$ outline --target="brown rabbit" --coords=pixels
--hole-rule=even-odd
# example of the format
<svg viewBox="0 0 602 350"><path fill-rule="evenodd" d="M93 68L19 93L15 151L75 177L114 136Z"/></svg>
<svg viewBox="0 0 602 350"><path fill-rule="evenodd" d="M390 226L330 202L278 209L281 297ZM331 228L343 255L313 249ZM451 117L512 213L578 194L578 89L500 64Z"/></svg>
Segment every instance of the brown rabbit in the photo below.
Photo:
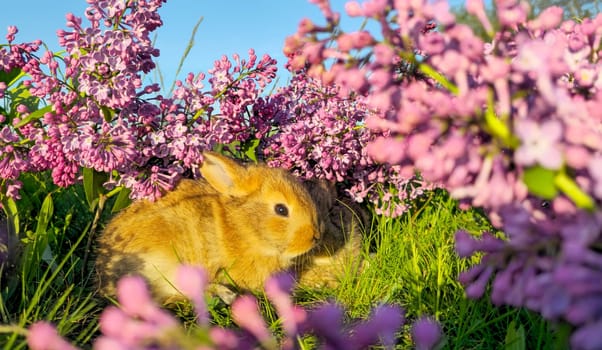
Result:
<svg viewBox="0 0 602 350"><path fill-rule="evenodd" d="M369 212L349 198L338 194L334 184L325 180L305 180L304 184L317 207L322 230L322 239L314 249L308 253L297 258L294 269L299 278L299 284L302 288L335 287L348 269L356 269L356 272L360 270L364 263L361 259L362 239L362 232L367 229L371 219Z"/></svg>
<svg viewBox="0 0 602 350"><path fill-rule="evenodd" d="M111 220L100 237L96 267L101 293L114 296L116 282L122 275L139 274L147 279L158 299L163 301L176 300L181 297L172 284L176 267L183 263L204 267L208 272L212 282L228 284L231 280L242 289L262 290L265 279L272 274L290 267L294 259L312 249L320 237L316 208L307 191L298 180L283 169L270 168L263 165L243 165L229 158L207 151L200 169L203 179L195 180L184 179L170 192L155 202L137 201Z"/></svg>

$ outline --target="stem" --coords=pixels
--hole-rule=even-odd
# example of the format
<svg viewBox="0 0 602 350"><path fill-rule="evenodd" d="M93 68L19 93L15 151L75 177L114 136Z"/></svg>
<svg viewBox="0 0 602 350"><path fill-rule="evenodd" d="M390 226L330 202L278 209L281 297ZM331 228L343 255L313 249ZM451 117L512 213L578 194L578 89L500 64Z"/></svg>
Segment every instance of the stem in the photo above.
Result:
<svg viewBox="0 0 602 350"><path fill-rule="evenodd" d="M17 206L13 199L7 198L3 198L2 205L6 218L7 241L6 242L8 253L7 261L9 270L16 268L21 251L22 246L21 246L19 238L19 215Z"/></svg>
<svg viewBox="0 0 602 350"><path fill-rule="evenodd" d="M183 54L182 55L175 73L175 77L169 90L168 94L171 95L174 89L176 83L177 77L181 71L181 70L186 59L194 45L194 41L198 28L202 22L205 17L201 16L195 25L193 29L189 40Z"/></svg>
<svg viewBox="0 0 602 350"><path fill-rule="evenodd" d="M456 95L459 93L458 87L455 85L444 76L440 73L435 70L429 65L421 62L418 66L419 70L428 76L434 79L438 83L453 94Z"/></svg>
<svg viewBox="0 0 602 350"><path fill-rule="evenodd" d="M25 336L28 334L28 330L16 325L0 325L0 334L3 333L10 333L17 334Z"/></svg>
<svg viewBox="0 0 602 350"><path fill-rule="evenodd" d="M554 184L566 195L574 202L577 207L584 209L591 210L595 209L595 204L592 198L579 187L577 183L564 172L563 171L558 173L554 179Z"/></svg>
<svg viewBox="0 0 602 350"><path fill-rule="evenodd" d="M518 148L520 144L519 140L513 135L508 126L506 122L507 120L507 116L502 116L503 119L498 118L495 112L495 108L494 95L492 89L489 90L487 108L484 114L486 126L489 130L492 136L496 137L501 140L504 145L512 149Z"/></svg>

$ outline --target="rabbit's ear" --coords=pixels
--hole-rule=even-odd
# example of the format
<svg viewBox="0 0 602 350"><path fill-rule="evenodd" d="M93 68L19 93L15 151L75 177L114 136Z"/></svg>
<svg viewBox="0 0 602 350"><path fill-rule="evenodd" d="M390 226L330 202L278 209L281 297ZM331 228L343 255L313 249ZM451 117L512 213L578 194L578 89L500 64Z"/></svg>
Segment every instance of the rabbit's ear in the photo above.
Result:
<svg viewBox="0 0 602 350"><path fill-rule="evenodd" d="M216 153L210 152L204 152L203 155L204 160L200 168L200 171L202 175L212 187L221 193L232 196L241 196L247 194L248 190L243 186L246 170L244 166L231 159Z"/></svg>

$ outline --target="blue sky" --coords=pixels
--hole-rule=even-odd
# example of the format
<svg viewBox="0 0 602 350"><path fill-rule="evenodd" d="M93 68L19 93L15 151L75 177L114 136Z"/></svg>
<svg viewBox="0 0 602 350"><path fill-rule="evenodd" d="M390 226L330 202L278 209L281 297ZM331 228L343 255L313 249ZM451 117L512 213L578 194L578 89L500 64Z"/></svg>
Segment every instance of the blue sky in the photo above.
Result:
<svg viewBox="0 0 602 350"><path fill-rule="evenodd" d="M213 61L225 54L240 53L244 58L249 48L254 48L259 57L266 52L278 60L279 72L283 73L284 58L282 48L285 37L295 32L298 22L305 17L316 19L321 18L318 8L306 0L256 0L252 1L240 0L169 0L160 11L165 25L157 30L158 35L156 43L161 52L158 62L165 79L167 87L171 84L181 56L187 44L194 26L202 15L203 20L198 30L194 46L178 78L183 78L186 73L205 71L213 66ZM28 0L26 1L7 1L0 12L0 41L4 41L7 26L15 25L20 29L16 41L30 41L38 38L43 40L54 50L59 50L56 29L65 28L65 14L71 12L78 16L82 17L87 4L85 0L52 1L44 0ZM333 7L342 10L345 0L333 0Z"/></svg>

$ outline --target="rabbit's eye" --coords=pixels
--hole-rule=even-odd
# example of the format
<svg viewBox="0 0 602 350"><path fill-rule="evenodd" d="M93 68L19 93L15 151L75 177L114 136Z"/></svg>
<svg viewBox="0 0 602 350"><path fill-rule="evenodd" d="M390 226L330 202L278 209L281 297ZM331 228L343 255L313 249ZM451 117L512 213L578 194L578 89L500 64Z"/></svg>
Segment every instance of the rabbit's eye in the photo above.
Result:
<svg viewBox="0 0 602 350"><path fill-rule="evenodd" d="M274 208L276 214L286 217L288 216L288 208L283 204L279 204L281 203L277 204L276 204Z"/></svg>

